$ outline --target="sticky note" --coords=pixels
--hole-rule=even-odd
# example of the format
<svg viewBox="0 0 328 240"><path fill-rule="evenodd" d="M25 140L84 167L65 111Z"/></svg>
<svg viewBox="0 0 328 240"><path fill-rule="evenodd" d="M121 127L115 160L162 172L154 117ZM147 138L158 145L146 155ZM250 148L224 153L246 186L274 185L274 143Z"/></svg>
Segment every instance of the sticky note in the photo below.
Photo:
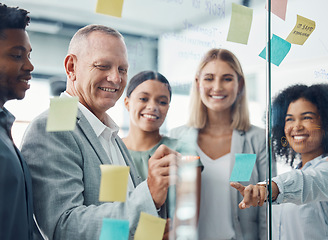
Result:
<svg viewBox="0 0 328 240"><path fill-rule="evenodd" d="M102 227L100 235L99 240L108 240L112 239L119 240L128 240L129 234L129 221L127 220L116 219L104 218L103 220Z"/></svg>
<svg viewBox="0 0 328 240"><path fill-rule="evenodd" d="M253 170L254 165L256 161L256 154L235 154L235 163L230 177L230 181L234 182L239 181L249 181Z"/></svg>
<svg viewBox="0 0 328 240"><path fill-rule="evenodd" d="M98 0L97 2L96 9L96 13L99 13L108 15L121 18L122 15L123 3L125 1L121 0Z"/></svg>
<svg viewBox="0 0 328 240"><path fill-rule="evenodd" d="M311 20L306 18L299 15L297 15L297 21L295 26L291 32L288 36L286 40L287 41L294 44L303 45L304 43L315 29L315 22Z"/></svg>
<svg viewBox="0 0 328 240"><path fill-rule="evenodd" d="M135 233L134 240L162 240L164 233L166 222L166 220L158 217L153 216L149 214L142 212L141 212L138 225Z"/></svg>
<svg viewBox="0 0 328 240"><path fill-rule="evenodd" d="M271 62L277 66L279 66L288 53L291 47L291 45L290 43L274 34L273 35L271 41ZM261 57L265 59L266 59L266 46L259 55Z"/></svg>
<svg viewBox="0 0 328 240"><path fill-rule="evenodd" d="M227 40L228 41L245 44L249 43L248 42L249 35L252 22L253 14L253 9L251 9L247 7L233 3L232 4L232 11L230 25Z"/></svg>
<svg viewBox="0 0 328 240"><path fill-rule="evenodd" d="M271 0L271 12L282 19L285 20L286 14L287 4L287 0ZM267 5L266 4L266 9L268 9Z"/></svg>
<svg viewBox="0 0 328 240"><path fill-rule="evenodd" d="M46 131L50 132L59 131L71 131L75 129L77 112L78 110L78 97L55 97L51 99L50 100L50 107L47 122Z"/></svg>
<svg viewBox="0 0 328 240"><path fill-rule="evenodd" d="M121 202L125 202L127 193L128 180L130 167L126 166L112 165L100 165L101 173L101 178L99 196L99 201L106 202L112 202L116 201Z"/></svg>

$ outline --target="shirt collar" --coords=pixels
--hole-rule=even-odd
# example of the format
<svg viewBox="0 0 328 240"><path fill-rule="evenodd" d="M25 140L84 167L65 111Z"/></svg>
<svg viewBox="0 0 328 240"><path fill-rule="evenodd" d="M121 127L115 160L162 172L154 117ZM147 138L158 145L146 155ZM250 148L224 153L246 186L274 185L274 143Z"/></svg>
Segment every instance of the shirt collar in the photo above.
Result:
<svg viewBox="0 0 328 240"><path fill-rule="evenodd" d="M302 170L304 170L309 167L311 166L314 167L319 164L323 161L327 161L326 160L327 155L326 154L322 154L324 155L321 155L317 157L312 160L307 162L303 167Z"/></svg>
<svg viewBox="0 0 328 240"><path fill-rule="evenodd" d="M104 123L99 120L93 113L82 104L78 101L78 106L81 111L83 114L87 119L95 132L97 137L99 137L104 131L109 133L109 137L111 136L115 138L117 136L119 129L118 125L117 125L106 112L105 116ZM71 97L71 95L69 95L65 90L64 94L69 97Z"/></svg>
<svg viewBox="0 0 328 240"><path fill-rule="evenodd" d="M9 137L12 138L11 135L11 129L13 124L15 120L15 117L5 108L0 108L0 126L6 130Z"/></svg>

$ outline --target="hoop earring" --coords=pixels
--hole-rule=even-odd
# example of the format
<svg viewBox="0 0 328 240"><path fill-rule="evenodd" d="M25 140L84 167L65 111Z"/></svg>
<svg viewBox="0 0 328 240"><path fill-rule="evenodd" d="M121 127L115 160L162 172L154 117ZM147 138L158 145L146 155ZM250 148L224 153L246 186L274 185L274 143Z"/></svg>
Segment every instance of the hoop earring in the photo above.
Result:
<svg viewBox="0 0 328 240"><path fill-rule="evenodd" d="M281 143L283 147L287 147L289 143L288 142L288 141L284 135L281 139Z"/></svg>

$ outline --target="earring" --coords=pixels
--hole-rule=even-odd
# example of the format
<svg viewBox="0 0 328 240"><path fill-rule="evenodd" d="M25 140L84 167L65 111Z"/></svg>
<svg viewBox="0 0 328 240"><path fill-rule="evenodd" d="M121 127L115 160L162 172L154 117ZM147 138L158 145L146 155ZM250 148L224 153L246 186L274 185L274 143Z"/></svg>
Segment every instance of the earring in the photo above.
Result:
<svg viewBox="0 0 328 240"><path fill-rule="evenodd" d="M281 143L283 147L287 147L289 143L288 142L285 136L284 135L281 139Z"/></svg>

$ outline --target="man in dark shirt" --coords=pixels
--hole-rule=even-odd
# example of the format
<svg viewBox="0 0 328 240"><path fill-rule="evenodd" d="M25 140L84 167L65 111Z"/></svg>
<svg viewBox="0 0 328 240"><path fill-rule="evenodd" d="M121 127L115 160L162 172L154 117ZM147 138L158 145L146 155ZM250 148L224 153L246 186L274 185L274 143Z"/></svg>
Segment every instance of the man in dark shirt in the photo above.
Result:
<svg viewBox="0 0 328 240"><path fill-rule="evenodd" d="M23 99L25 95L25 91L30 88L29 81L34 67L30 61L31 45L25 28L28 24L30 19L26 10L10 7L0 3L0 240L28 240L33 239L33 228L34 224L33 217L32 189L31 178L26 164L14 143L11 134L11 128L15 118L4 106L7 101L13 99Z"/></svg>

